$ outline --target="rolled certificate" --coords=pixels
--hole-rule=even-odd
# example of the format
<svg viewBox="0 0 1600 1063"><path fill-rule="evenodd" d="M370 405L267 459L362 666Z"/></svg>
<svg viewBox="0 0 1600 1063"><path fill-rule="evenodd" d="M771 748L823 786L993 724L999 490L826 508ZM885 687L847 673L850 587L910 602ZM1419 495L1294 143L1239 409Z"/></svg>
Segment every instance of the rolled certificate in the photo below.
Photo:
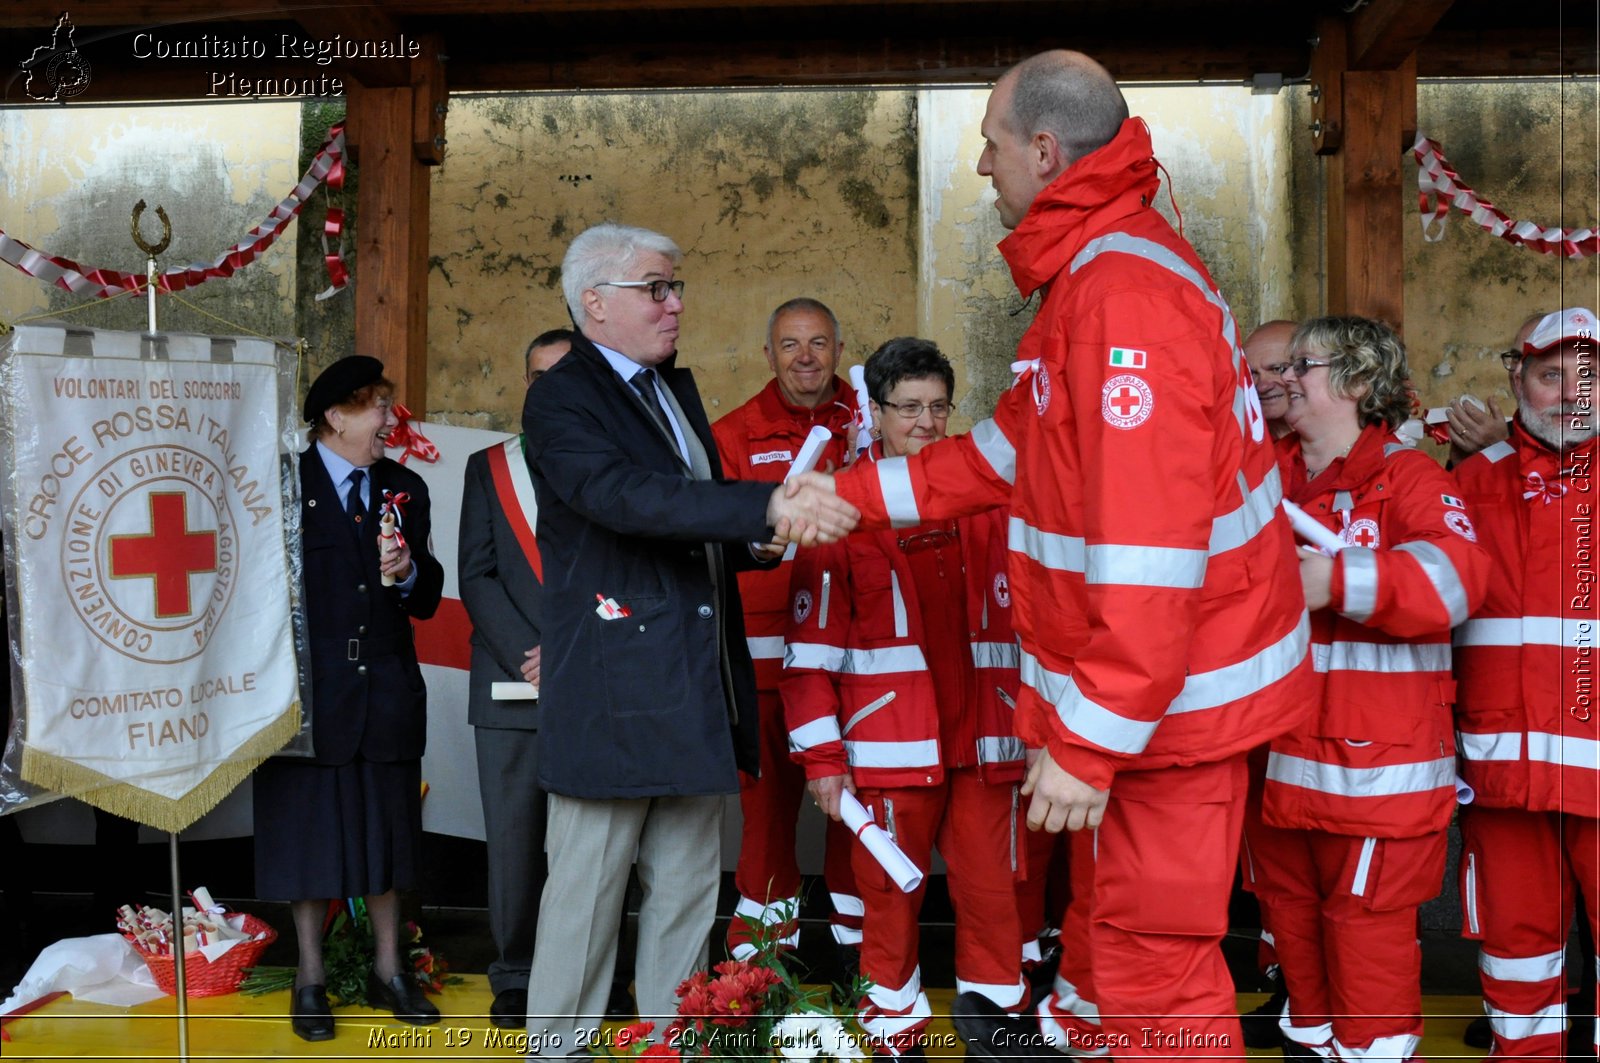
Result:
<svg viewBox="0 0 1600 1063"><path fill-rule="evenodd" d="M873 425L869 394L865 379L864 368L860 366L852 366L849 370L849 377L856 393L857 405L857 434L855 447L857 454L869 448L872 442L871 430Z"/></svg>
<svg viewBox="0 0 1600 1063"><path fill-rule="evenodd" d="M847 790L841 793L841 815L844 822L901 890L907 894L916 890L923 880L923 874L898 846L887 832L873 822L871 816L851 792Z"/></svg>
<svg viewBox="0 0 1600 1063"><path fill-rule="evenodd" d="M386 559L398 550L396 527L396 520L393 510L385 508L380 519L378 541L381 561ZM380 576L382 586L386 587L395 585L396 581L392 574L384 573Z"/></svg>
<svg viewBox="0 0 1600 1063"><path fill-rule="evenodd" d="M1330 557L1345 548L1346 544L1336 534L1319 523L1297 505L1286 499L1281 503L1290 520L1294 532L1311 544L1313 548Z"/></svg>
<svg viewBox="0 0 1600 1063"><path fill-rule="evenodd" d="M804 473L814 471L824 450L833 437L829 429L821 425L813 425L785 476L785 481ZM797 549L797 544L791 542L784 552L783 560L788 561L794 557Z"/></svg>

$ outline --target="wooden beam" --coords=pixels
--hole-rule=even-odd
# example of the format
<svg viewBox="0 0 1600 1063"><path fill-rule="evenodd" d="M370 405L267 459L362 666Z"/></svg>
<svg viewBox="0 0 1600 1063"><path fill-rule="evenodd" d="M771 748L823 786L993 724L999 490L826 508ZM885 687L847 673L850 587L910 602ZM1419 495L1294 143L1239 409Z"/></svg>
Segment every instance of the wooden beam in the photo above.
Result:
<svg viewBox="0 0 1600 1063"><path fill-rule="evenodd" d="M354 278L356 352L380 358L397 387L397 397L420 419L427 409L427 253L430 181L428 168L415 158L413 148L413 90L409 88L356 88L350 94L347 130L359 183Z"/></svg>
<svg viewBox="0 0 1600 1063"><path fill-rule="evenodd" d="M381 10L373 6L326 5L306 7L292 14L305 30L308 41L393 42L396 50L402 53L414 43L418 58L422 57L422 47L415 34L407 35ZM353 78L368 87L396 87L410 85L413 57L406 53L390 58L372 58L353 60L345 65Z"/></svg>
<svg viewBox="0 0 1600 1063"><path fill-rule="evenodd" d="M428 165L440 165L443 161L445 150L445 135L448 93L442 40L436 35L427 35L420 39L422 54L411 63L411 82L413 90L413 151L417 160Z"/></svg>
<svg viewBox="0 0 1600 1063"><path fill-rule="evenodd" d="M1415 97L1415 79L1402 71L1347 71L1343 76L1343 142L1341 150L1327 159L1327 312L1358 314L1382 320L1401 330L1404 324L1403 263L1402 126L1407 113L1406 96Z"/></svg>
<svg viewBox="0 0 1600 1063"><path fill-rule="evenodd" d="M1429 35L1453 4L1455 0L1375 0L1356 12L1349 18L1349 65L1351 70L1393 70L1405 61Z"/></svg>

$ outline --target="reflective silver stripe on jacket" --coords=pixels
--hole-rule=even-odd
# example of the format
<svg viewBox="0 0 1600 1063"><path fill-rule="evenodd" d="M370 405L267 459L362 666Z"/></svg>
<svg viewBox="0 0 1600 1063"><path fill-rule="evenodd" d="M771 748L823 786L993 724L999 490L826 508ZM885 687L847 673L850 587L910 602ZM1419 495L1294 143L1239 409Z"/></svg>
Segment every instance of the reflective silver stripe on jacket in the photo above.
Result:
<svg viewBox="0 0 1600 1063"><path fill-rule="evenodd" d="M1344 582L1343 615L1360 623L1366 622L1371 616L1376 607L1377 583L1376 558L1372 550L1359 547L1348 547L1338 553L1338 561L1343 566Z"/></svg>
<svg viewBox="0 0 1600 1063"><path fill-rule="evenodd" d="M1393 550L1410 554L1418 560L1427 578L1447 610L1452 627L1466 621L1470 610L1466 592L1458 573L1448 554L1434 543L1423 541L1399 543Z"/></svg>
<svg viewBox="0 0 1600 1063"><path fill-rule="evenodd" d="M976 448L997 476L1014 485L1016 477L1016 450L992 417L975 423L969 435Z"/></svg>
<svg viewBox="0 0 1600 1063"><path fill-rule="evenodd" d="M1052 570L1083 574L1087 583L1101 585L1111 584L1195 589L1203 585L1207 561L1207 551L1119 544L1098 544L1086 547L1084 538L1035 529L1020 517L1012 516L1008 523L1008 547Z"/></svg>
<svg viewBox="0 0 1600 1063"><path fill-rule="evenodd" d="M784 648L784 638L780 636L747 636L746 640L750 654L753 660L767 660L772 659L781 660L785 657Z"/></svg>
<svg viewBox="0 0 1600 1063"><path fill-rule="evenodd" d="M1299 619L1289 632L1250 658L1214 670L1188 675L1182 689L1166 711L1170 714L1214 708L1262 691L1291 673L1309 654L1310 636L1309 614L1302 610Z"/></svg>
<svg viewBox="0 0 1600 1063"><path fill-rule="evenodd" d="M979 738L977 751L980 764L991 764L1025 760L1026 746L1020 738L1005 736L986 736Z"/></svg>
<svg viewBox="0 0 1600 1063"><path fill-rule="evenodd" d="M816 719L793 729L788 732L788 745L791 752L802 752L830 742L837 742L842 739L837 719L831 715Z"/></svg>
<svg viewBox="0 0 1600 1063"><path fill-rule="evenodd" d="M1442 757L1427 761L1367 768L1352 768L1286 755L1275 751L1270 754L1266 778L1275 782L1348 798L1368 798L1424 793L1448 787L1453 793L1455 757Z"/></svg>
<svg viewBox="0 0 1600 1063"><path fill-rule="evenodd" d="M893 527L910 527L921 523L908 463L904 457L880 459L875 466L886 511Z"/></svg>
<svg viewBox="0 0 1600 1063"><path fill-rule="evenodd" d="M1492 463L1496 463L1505 458L1513 456L1516 452L1510 444L1504 441L1498 441L1480 451L1483 457Z"/></svg>
<svg viewBox="0 0 1600 1063"><path fill-rule="evenodd" d="M939 764L938 742L932 739L917 741L898 742L884 741L859 741L846 739L843 743L851 766L861 768L924 768Z"/></svg>
<svg viewBox="0 0 1600 1063"><path fill-rule="evenodd" d="M1509 646L1532 645L1566 646L1589 645L1593 641L1594 624L1593 620L1542 616L1483 618L1470 619L1456 627L1453 636L1455 646Z"/></svg>
<svg viewBox="0 0 1600 1063"><path fill-rule="evenodd" d="M871 675L919 671L927 671L928 666L920 648L913 645L871 649L859 648L848 649L824 644L790 642L785 653L785 669L806 668L832 672L840 674Z"/></svg>
<svg viewBox="0 0 1600 1063"><path fill-rule="evenodd" d="M1238 482L1243 501L1239 507L1213 520L1208 553L1214 556L1244 545L1249 542L1273 521L1282 499L1281 475L1274 465L1257 487L1248 491L1242 470L1238 475Z"/></svg>
<svg viewBox="0 0 1600 1063"><path fill-rule="evenodd" d="M1020 648L1014 640L1009 642L974 642L970 644L975 669L1018 668L1020 660Z"/></svg>
<svg viewBox="0 0 1600 1063"><path fill-rule="evenodd" d="M1531 732L1526 735L1528 760L1564 767L1573 767L1593 771L1600 771L1600 741L1573 736L1539 732Z"/></svg>
<svg viewBox="0 0 1600 1063"><path fill-rule="evenodd" d="M1331 670L1393 673L1446 672L1451 669L1451 647L1445 643L1408 643L1386 644L1338 641L1330 645L1317 643L1311 647L1315 670L1326 673Z"/></svg>
<svg viewBox="0 0 1600 1063"><path fill-rule="evenodd" d="M1139 721L1126 718L1094 702L1079 691L1073 678L1047 669L1030 654L1023 650L1021 656L1020 679L1055 707L1058 716L1069 731L1104 748L1131 755L1142 751L1160 721Z"/></svg>
<svg viewBox="0 0 1600 1063"><path fill-rule="evenodd" d="M1521 759L1523 732L1474 733L1457 730L1456 735L1458 751L1463 758L1470 761L1517 761Z"/></svg>
<svg viewBox="0 0 1600 1063"><path fill-rule="evenodd" d="M1557 978L1563 973L1565 956L1564 949L1539 955L1513 958L1493 956L1479 949L1479 966L1482 973L1497 980L1530 983L1542 982Z"/></svg>

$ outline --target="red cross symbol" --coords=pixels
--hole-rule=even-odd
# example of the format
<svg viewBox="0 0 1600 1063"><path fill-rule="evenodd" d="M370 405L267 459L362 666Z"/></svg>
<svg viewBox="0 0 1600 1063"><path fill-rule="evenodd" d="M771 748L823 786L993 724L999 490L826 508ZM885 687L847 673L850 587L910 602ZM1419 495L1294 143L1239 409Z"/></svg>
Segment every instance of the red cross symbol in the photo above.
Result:
<svg viewBox="0 0 1600 1063"><path fill-rule="evenodd" d="M1130 416L1142 406L1143 402L1140 392L1124 384L1110 395L1109 403L1119 416L1126 417Z"/></svg>
<svg viewBox="0 0 1600 1063"><path fill-rule="evenodd" d="M217 533L213 531L189 531L187 525L187 497L182 492L152 492L149 497L152 530L147 534L117 535L110 538L110 575L114 578L152 577L154 581L155 611L157 617L188 616L192 610L188 576L193 573L215 572L217 565Z"/></svg>
<svg viewBox="0 0 1600 1063"><path fill-rule="evenodd" d="M1371 527L1363 526L1356 530L1353 535L1354 545L1365 547L1371 547L1375 545L1377 541L1377 535Z"/></svg>

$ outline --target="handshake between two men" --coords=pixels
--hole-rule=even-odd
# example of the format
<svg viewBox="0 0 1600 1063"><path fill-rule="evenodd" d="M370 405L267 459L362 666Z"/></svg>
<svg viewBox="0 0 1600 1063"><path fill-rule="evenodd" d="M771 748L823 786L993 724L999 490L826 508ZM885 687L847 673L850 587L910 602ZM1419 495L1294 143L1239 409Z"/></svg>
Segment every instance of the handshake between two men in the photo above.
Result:
<svg viewBox="0 0 1600 1063"><path fill-rule="evenodd" d="M774 490L767 506L767 523L774 528L774 545L780 552L783 544L792 543L807 547L836 542L848 535L859 524L860 514L850 503L836 495L832 474L809 472L791 477Z"/></svg>

